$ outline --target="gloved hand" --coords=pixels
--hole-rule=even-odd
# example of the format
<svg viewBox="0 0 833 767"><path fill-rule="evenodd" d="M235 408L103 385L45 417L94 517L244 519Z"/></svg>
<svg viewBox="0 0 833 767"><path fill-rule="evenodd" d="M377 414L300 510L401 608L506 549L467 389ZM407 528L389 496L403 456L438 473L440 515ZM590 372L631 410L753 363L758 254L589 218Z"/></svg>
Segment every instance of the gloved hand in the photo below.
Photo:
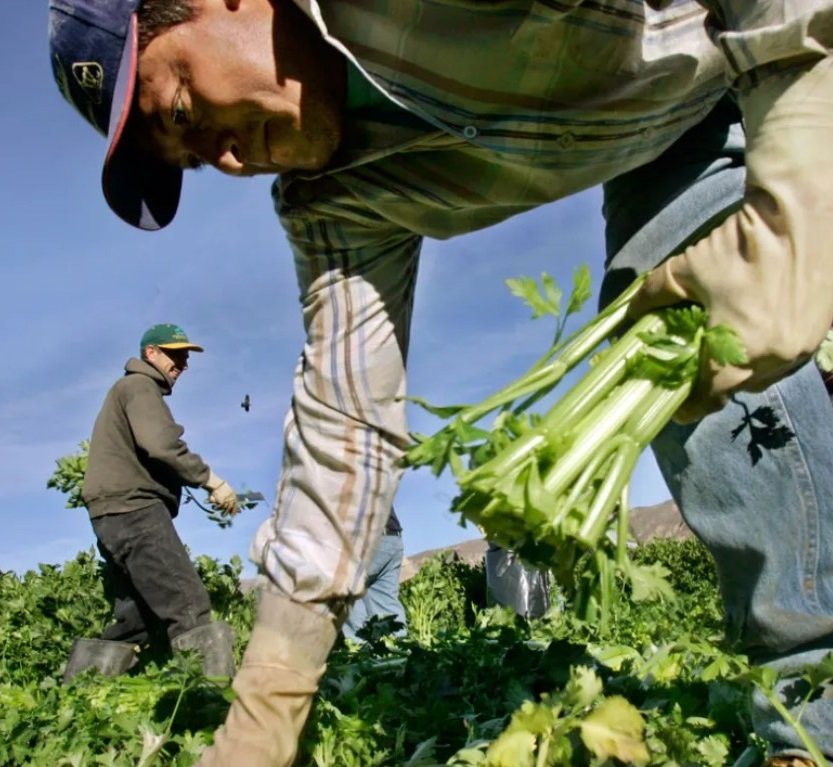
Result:
<svg viewBox="0 0 833 767"><path fill-rule="evenodd" d="M690 299L708 309L710 325L726 323L739 334L749 359L742 367L720 367L706 361L701 367L699 380L691 396L674 417L678 422L690 422L721 408L734 391L761 391L792 371L813 354L833 321L833 116L833 57L827 57L811 67L773 75L740 97L747 131L747 190L742 208L700 241L653 270L632 303L631 315L635 317L658 307Z"/></svg>
<svg viewBox="0 0 833 767"><path fill-rule="evenodd" d="M217 508L232 516L236 515L240 510L236 494L228 482L217 475L210 470L209 477L204 486L209 492L209 502Z"/></svg>

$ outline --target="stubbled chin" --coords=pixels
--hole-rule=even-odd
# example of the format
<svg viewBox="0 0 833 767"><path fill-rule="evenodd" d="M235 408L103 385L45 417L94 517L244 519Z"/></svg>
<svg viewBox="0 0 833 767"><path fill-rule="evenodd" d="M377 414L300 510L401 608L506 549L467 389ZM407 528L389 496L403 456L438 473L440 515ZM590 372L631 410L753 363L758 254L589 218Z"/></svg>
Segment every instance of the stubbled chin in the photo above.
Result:
<svg viewBox="0 0 833 767"><path fill-rule="evenodd" d="M325 169L335 151L333 147L311 149L303 153L299 152L283 157L278 152L272 162L272 172L278 173L296 170L303 171L316 171ZM259 169L255 172L264 172Z"/></svg>
<svg viewBox="0 0 833 767"><path fill-rule="evenodd" d="M323 170L326 166L331 154L324 160L294 160L285 164L282 164L272 161L268 164L258 165L249 165L242 171L233 175L250 177L260 175L278 175L294 171L316 171Z"/></svg>
<svg viewBox="0 0 833 767"><path fill-rule="evenodd" d="M271 132L268 134L270 159L273 165L273 172L279 173L294 170L317 171L325 168L338 148L340 137L340 129L328 126L319 127L315 134L309 138L303 137L302 141L294 140L296 145L287 148L285 143L273 139Z"/></svg>

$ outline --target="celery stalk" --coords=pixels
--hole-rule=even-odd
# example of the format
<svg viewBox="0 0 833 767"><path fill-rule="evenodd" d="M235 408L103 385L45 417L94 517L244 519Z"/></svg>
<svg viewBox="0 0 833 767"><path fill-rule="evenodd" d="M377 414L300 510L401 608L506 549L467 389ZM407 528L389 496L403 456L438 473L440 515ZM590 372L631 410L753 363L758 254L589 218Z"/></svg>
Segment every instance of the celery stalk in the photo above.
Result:
<svg viewBox="0 0 833 767"><path fill-rule="evenodd" d="M461 491L451 508L480 526L487 538L510 548L534 566L551 568L566 593L575 593L574 607L579 613L596 614L605 625L619 571L627 575L627 486L640 454L689 395L696 378L702 348L718 354L721 362L743 363L743 350L728 328L707 328L705 311L695 306L666 309L647 314L622 333L630 300L641 285L641 277L593 320L561 344L558 340L524 375L480 403L462 408L429 409L451 421L433 437L422 437L405 456L406 465L431 465L436 473L451 465ZM557 385L565 374L597 352L601 343L622 334L590 364L589 371L542 415L530 414L529 408ZM576 591L571 568L583 553L591 554L589 568ZM491 430L475 426L485 415L499 410ZM530 303L538 310L547 297L542 295ZM527 278L521 292L529 296ZM550 312L559 316L557 305Z"/></svg>

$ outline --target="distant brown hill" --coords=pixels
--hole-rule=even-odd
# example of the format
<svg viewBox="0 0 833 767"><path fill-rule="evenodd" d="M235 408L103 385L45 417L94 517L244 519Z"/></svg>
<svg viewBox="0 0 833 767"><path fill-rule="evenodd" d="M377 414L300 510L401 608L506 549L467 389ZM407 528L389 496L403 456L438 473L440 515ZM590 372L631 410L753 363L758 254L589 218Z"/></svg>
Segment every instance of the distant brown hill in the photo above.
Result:
<svg viewBox="0 0 833 767"><path fill-rule="evenodd" d="M659 504L632 508L630 516L631 534L639 545L658 538L684 539L693 536L692 532L685 523L677 506L671 499ZM477 565L482 562L487 548L487 543L484 539L476 538L451 546L426 550L412 555L407 555L403 561L401 576L403 582L411 578L418 572L421 565L428 559L439 554L446 554L452 558L456 557L470 565ZM404 534L407 541L407 529Z"/></svg>
<svg viewBox="0 0 833 767"><path fill-rule="evenodd" d="M630 516L631 534L639 545L658 538L686 539L694 535L685 523L676 504L671 499L659 504L632 508ZM405 556L402 563L401 581L405 581L413 577L426 560L438 554L445 554L452 558L456 557L468 564L475 566L483 562L488 542L481 538L475 538L452 546L436 548ZM241 584L241 588L245 591L253 587L256 579L245 579ZM407 529L403 533L407 542Z"/></svg>

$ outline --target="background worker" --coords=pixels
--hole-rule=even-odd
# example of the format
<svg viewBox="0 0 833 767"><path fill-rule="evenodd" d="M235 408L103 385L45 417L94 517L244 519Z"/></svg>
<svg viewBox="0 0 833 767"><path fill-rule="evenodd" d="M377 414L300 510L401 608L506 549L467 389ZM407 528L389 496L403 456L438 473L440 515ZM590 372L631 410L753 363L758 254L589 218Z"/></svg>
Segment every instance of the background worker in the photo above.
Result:
<svg viewBox="0 0 833 767"><path fill-rule="evenodd" d="M138 358L130 358L125 365L125 374L110 388L93 427L82 494L106 569L107 595L113 603L114 621L98 639L75 639L64 675L65 682L88 667L113 675L126 672L136 659L136 648L150 639L150 630L157 625L165 629L173 651L194 650L201 654L205 673L210 676L231 676L234 672L233 639L231 628L223 622L212 622L208 595L172 522L178 513L183 486L207 488L210 503L231 516L239 512L235 491L183 442L183 428L177 424L164 400L188 365L189 352L203 352L203 347L191 342L183 330L175 324L157 324L147 330L141 338Z"/></svg>
<svg viewBox="0 0 833 767"><path fill-rule="evenodd" d="M738 332L749 356L742 366L716 367L705 360L695 392L653 445L661 470L684 517L715 557L730 637L756 662L772 664L787 676L833 649L833 480L833 414L811 357L833 318L833 275L828 244L833 237L833 1L703 0L535 2L531 0L348 3L323 0L52 0L51 49L56 80L65 97L108 138L102 189L114 212L144 230L166 226L175 215L183 169L208 164L234 176L276 172L273 200L296 260L306 340L285 428L284 462L273 517L260 526L250 556L267 577L251 639L233 685L237 695L201 766L288 767L347 605L360 594L400 478L399 460L409 440L405 402L407 349L421 242L469 232L602 183L608 257L604 302L638 273L650 271L633 313L688 299L703 304L713 324L728 323ZM766 406L795 436L751 466L745 443L731 436L741 413ZM760 698L755 701L754 730L769 745L771 766L808 759L795 732ZM802 722L827 756L833 756L833 696L821 695L802 709Z"/></svg>
<svg viewBox="0 0 833 767"><path fill-rule="evenodd" d="M342 627L344 636L356 642L364 641L357 634L372 617L380 618L391 617L401 626L391 634L395 636L404 636L407 632L407 616L399 596L401 573L404 551L402 536L402 527L393 507L381 537L368 567L365 593L354 602Z"/></svg>

